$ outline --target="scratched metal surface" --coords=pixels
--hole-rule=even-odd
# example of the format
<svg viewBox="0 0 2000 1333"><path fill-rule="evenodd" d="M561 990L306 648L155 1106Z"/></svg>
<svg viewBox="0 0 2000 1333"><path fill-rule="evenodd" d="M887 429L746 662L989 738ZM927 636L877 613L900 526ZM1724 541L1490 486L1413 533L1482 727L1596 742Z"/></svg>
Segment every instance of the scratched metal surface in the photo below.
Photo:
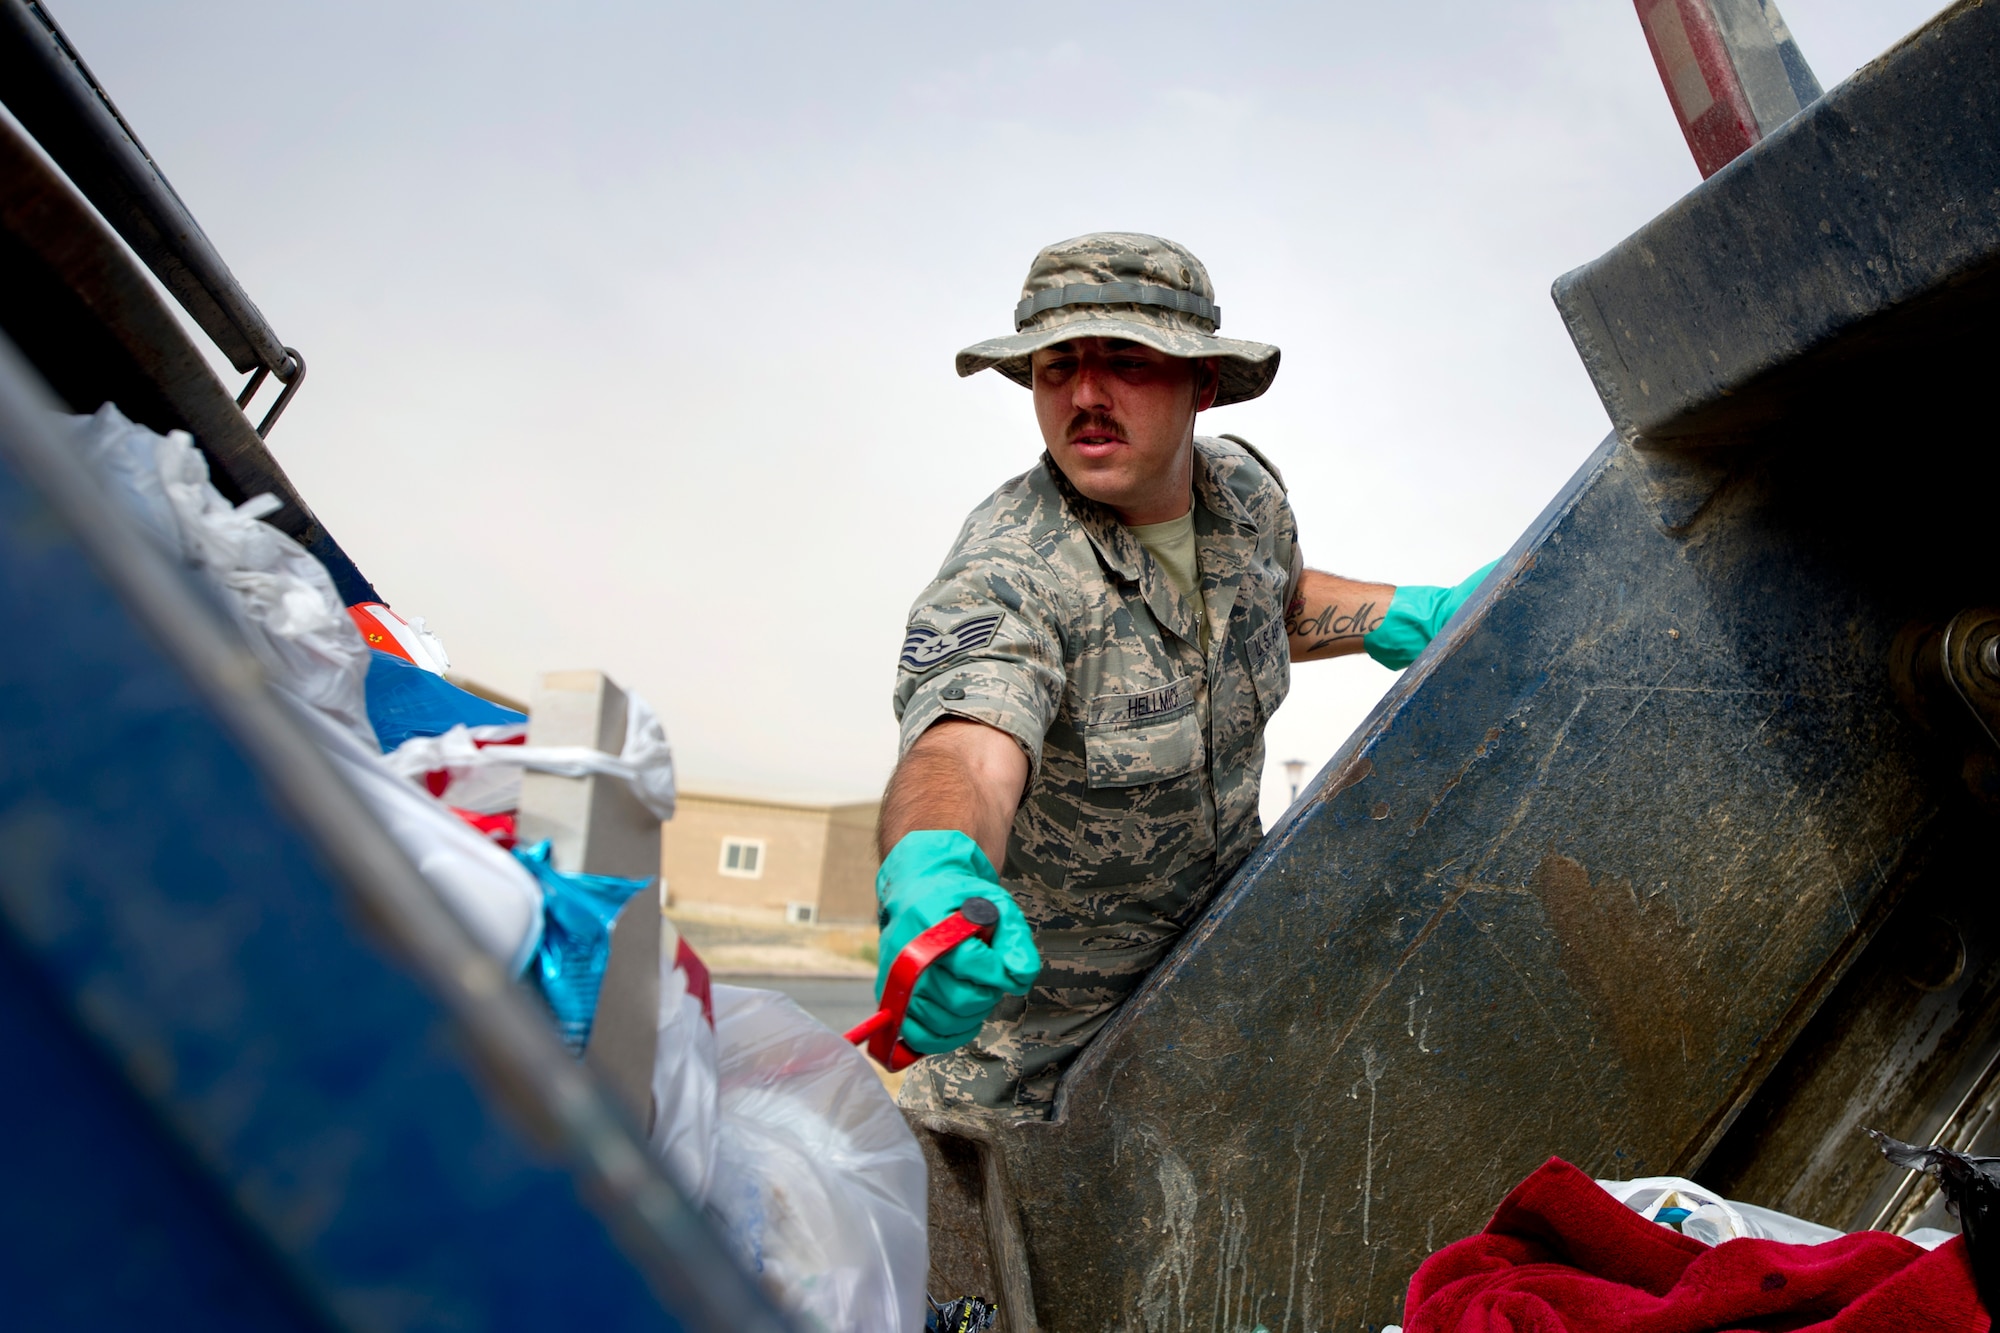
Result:
<svg viewBox="0 0 2000 1333"><path fill-rule="evenodd" d="M1937 881L1990 841L1992 821L1897 699L1889 668L1898 629L1994 595L1983 541L1995 470L1948 449L1979 394L1963 366L1994 354L1995 194L1951 184L1993 156L1996 11L1962 3L1605 257L1558 284L1558 298L1617 425L1472 604L1351 741L1199 928L1065 1080L1056 1121L1002 1134L1045 1329L1325 1329L1397 1322L1409 1273L1435 1247L1480 1227L1505 1190L1551 1154L1618 1178L1695 1171L1721 1145L1715 1172L1760 1198L1849 1215L1884 1188L1851 1131L1857 1116L1918 1128L1995 1040L1988 968L1939 993L1891 991L1922 914L1969 890ZM1953 208L1897 222L1929 188L1945 188ZM1709 448L1633 450L1649 431ZM1845 1096L1822 1068L1873 1091Z"/></svg>
<svg viewBox="0 0 2000 1333"><path fill-rule="evenodd" d="M1397 1322L1409 1273L1436 1246L1480 1227L1505 1190L1553 1153L1604 1177L1693 1172L1723 1143L1721 1172L1763 1194L1854 1208L1871 1189L1846 1121L1863 1112L1919 1124L1993 1033L1983 979L1918 1003L1892 993L1904 896L1933 905L1943 888L1922 882L1943 844L1991 848L1992 817L1965 807L1965 782L1896 698L1891 647L1904 624L1990 599L1992 463L1948 447L1984 409L1964 363L1994 355L1996 199L1989 187L1954 194L1943 218L1903 218L1902 196L1994 158L1995 10L1958 5L1618 249L1559 285L1558 296L1617 427L1504 562L1498 575L1346 746L1193 934L1064 1080L1056 1121L1003 1132L1043 1326L1049 1330L1310 1330ZM1873 1102L1819 1086L1811 1060L1885 1080ZM1688 449L1632 448L1663 425ZM1771 1079L1796 1042L1808 1063ZM1639 410L1665 384L1672 404Z"/></svg>
<svg viewBox="0 0 2000 1333"><path fill-rule="evenodd" d="M1912 886L1893 918L1820 1009L1699 1172L1702 1183L1742 1199L1849 1230L1871 1226L1903 1175L1888 1169L1862 1130L1876 1128L1909 1142L1930 1143L2000 1048L2000 897L1992 892L1991 856L1996 810L1965 799L1932 823L1941 835L1904 865Z"/></svg>
<svg viewBox="0 0 2000 1333"><path fill-rule="evenodd" d="M1814 530L1757 476L1738 481L1690 536L1671 537L1655 522L1648 481L1628 448L1608 441L1470 609L1322 776L1310 804L1271 839L1194 938L1068 1077L1060 1122L1006 1134L1038 1295L1048 1329L1312 1329L1396 1321L1409 1272L1436 1245L1477 1228L1508 1187L1550 1154L1620 1177L1665 1173L1693 1160L1743 1097L1868 919L1932 808L1912 726L1899 717L1882 664L1904 609L1841 554L1839 531Z"/></svg>

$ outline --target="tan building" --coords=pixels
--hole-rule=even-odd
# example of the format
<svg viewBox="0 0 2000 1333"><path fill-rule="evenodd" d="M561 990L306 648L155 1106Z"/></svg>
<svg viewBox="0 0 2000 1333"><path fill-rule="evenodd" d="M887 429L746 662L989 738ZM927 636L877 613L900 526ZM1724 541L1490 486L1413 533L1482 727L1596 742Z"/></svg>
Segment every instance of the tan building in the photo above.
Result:
<svg viewBox="0 0 2000 1333"><path fill-rule="evenodd" d="M661 828L662 871L671 906L707 905L768 912L796 921L873 923L876 912L874 885L879 862L874 849L879 802L821 805L681 792L674 818Z"/></svg>

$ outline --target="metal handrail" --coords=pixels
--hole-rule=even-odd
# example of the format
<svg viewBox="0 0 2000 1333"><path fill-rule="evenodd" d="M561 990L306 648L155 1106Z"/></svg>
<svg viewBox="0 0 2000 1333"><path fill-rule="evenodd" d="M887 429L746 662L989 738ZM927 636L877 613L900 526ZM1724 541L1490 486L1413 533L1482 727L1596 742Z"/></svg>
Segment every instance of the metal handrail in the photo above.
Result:
<svg viewBox="0 0 2000 1333"><path fill-rule="evenodd" d="M237 403L245 408L268 374L286 386L256 430L266 436L303 382L306 364L294 349L286 347L242 287L159 168L40 0L0 0L0 96L13 114L239 371L253 376Z"/></svg>

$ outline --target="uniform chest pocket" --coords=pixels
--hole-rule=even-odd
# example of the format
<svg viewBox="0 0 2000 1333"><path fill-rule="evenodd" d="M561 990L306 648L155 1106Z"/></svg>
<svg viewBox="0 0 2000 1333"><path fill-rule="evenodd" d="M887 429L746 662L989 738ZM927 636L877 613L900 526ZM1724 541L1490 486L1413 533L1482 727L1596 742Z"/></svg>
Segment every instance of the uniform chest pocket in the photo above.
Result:
<svg viewBox="0 0 2000 1333"><path fill-rule="evenodd" d="M1090 788L1115 788L1161 782L1199 770L1204 758L1204 745L1193 679L1181 677L1164 686L1140 693L1097 696L1090 701L1085 728L1087 783Z"/></svg>

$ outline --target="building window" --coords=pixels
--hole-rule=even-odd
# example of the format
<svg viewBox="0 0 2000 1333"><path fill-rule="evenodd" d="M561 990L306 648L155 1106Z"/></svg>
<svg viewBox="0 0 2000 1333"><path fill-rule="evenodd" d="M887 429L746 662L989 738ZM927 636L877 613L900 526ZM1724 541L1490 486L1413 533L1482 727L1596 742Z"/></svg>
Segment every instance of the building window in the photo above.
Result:
<svg viewBox="0 0 2000 1333"><path fill-rule="evenodd" d="M734 877L755 878L761 877L765 845L762 839L724 838L719 868L721 874Z"/></svg>

